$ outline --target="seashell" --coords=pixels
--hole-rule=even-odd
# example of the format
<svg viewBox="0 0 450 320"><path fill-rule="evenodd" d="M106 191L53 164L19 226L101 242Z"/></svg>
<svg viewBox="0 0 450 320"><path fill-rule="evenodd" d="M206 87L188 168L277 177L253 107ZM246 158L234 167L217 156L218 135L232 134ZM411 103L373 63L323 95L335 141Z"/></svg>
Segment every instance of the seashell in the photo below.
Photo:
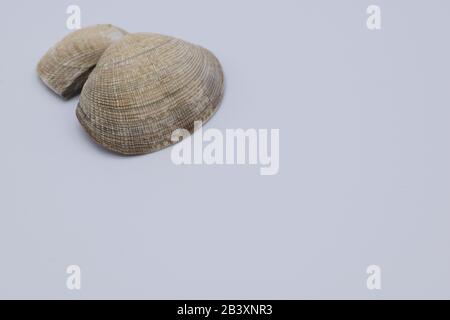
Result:
<svg viewBox="0 0 450 320"><path fill-rule="evenodd" d="M98 25L84 28L71 33L49 50L38 63L37 70L40 77L47 86L60 96L66 99L70 98L78 94L86 80L106 48L124 36L128 32L109 24L107 25Z"/></svg>
<svg viewBox="0 0 450 320"><path fill-rule="evenodd" d="M83 88L76 111L78 119L89 135L100 145L112 151L127 155L145 154L157 151L172 144L171 135L175 129L185 129L192 133L195 121L207 122L217 109L222 99L224 88L224 78L221 65L214 55L202 47L168 36L146 33L128 34L109 47L104 53Z"/></svg>

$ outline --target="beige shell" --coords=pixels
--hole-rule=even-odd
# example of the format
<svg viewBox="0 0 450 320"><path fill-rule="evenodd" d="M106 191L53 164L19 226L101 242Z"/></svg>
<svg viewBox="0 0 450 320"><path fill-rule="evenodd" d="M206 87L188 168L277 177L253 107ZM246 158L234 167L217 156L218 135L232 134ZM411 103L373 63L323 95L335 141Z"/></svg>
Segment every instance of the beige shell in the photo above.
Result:
<svg viewBox="0 0 450 320"><path fill-rule="evenodd" d="M103 53L110 45L124 36L127 32L121 29L111 25L98 25L84 28L71 33L49 50L40 61L37 68L38 73L43 82L57 94L66 99L73 97L80 92L83 85Z"/></svg>
<svg viewBox="0 0 450 320"><path fill-rule="evenodd" d="M179 39L155 34L142 33L127 35L106 50L84 86L76 112L79 121L93 139L99 144L112 151L127 155L134 155L154 152L172 144L171 135L175 129L186 129L193 133L195 120L205 122L216 112L223 94L224 80L221 65L215 56L207 50Z"/></svg>

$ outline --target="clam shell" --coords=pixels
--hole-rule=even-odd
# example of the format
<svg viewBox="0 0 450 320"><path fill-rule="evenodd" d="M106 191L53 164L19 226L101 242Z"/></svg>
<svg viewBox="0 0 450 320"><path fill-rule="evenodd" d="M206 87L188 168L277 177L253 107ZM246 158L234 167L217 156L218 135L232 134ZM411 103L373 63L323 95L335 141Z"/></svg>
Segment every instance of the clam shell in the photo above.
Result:
<svg viewBox="0 0 450 320"><path fill-rule="evenodd" d="M98 25L84 28L71 33L49 50L38 63L37 70L40 77L45 84L60 96L67 99L72 97L79 93L88 76L93 69L106 48L124 36L127 32L121 29L111 25Z"/></svg>
<svg viewBox="0 0 450 320"><path fill-rule="evenodd" d="M76 112L78 119L87 132L97 143L110 150L124 155L136 155L154 152L172 144L171 137L174 130L183 128L193 133L195 121L207 122L219 106L224 91L224 79L221 65L215 56L206 49L172 37L157 34L141 33L127 35L106 50L84 86Z"/></svg>

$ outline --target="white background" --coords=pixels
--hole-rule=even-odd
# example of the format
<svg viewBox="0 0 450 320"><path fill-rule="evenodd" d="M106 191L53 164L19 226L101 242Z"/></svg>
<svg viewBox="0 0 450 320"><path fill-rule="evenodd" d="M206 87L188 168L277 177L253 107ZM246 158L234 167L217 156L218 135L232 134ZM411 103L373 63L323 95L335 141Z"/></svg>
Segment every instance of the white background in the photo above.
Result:
<svg viewBox="0 0 450 320"><path fill-rule="evenodd" d="M12 1L2 2L0 25L2 46L0 64L1 123L0 130L0 298L236 298L450 298L449 215L450 206L449 1L340 1L326 0L237 1L178 0L126 1ZM83 26L109 22L132 32L148 31L172 35L203 46L214 52L223 64L227 85L222 107L206 128L280 128L281 139L279 176L261 177L257 166L173 166L169 149L141 157L121 157L105 151L91 142L75 118L77 98L64 102L49 91L39 80L34 68L49 47L66 35L66 7L72 3L81 6ZM366 267L373 264L382 266L382 291L369 291L366 287ZM73 264L82 267L82 291L69 291L66 287L66 266ZM373 3L382 8L382 31L369 31L366 27L366 8Z"/></svg>

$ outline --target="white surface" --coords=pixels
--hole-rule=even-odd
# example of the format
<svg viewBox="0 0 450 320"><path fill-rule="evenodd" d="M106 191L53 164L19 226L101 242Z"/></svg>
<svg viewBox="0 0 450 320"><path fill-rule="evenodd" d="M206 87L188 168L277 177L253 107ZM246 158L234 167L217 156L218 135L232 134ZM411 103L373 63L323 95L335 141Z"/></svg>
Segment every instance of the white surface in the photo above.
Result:
<svg viewBox="0 0 450 320"><path fill-rule="evenodd" d="M227 88L221 109L206 127L225 128L279 128L281 136L280 175L262 178L256 166L176 166L170 162L170 149L142 157L120 157L102 150L90 141L75 118L76 98L64 103L42 85L35 72L36 63L50 46L67 34L65 10L71 1L4 1L0 29L2 41L0 91L2 96L0 179L0 298L437 298L450 298L449 217L450 168L449 47L448 1L375 1L382 8L382 31L367 31L365 10L373 1L208 1L204 0L184 1L75 1L82 9L82 24L112 23L131 32L149 31L172 35L205 46L219 56L225 71ZM382 266L382 291L367 291L365 268L373 263ZM82 266L82 291L69 291L65 286L67 265L76 264Z"/></svg>

